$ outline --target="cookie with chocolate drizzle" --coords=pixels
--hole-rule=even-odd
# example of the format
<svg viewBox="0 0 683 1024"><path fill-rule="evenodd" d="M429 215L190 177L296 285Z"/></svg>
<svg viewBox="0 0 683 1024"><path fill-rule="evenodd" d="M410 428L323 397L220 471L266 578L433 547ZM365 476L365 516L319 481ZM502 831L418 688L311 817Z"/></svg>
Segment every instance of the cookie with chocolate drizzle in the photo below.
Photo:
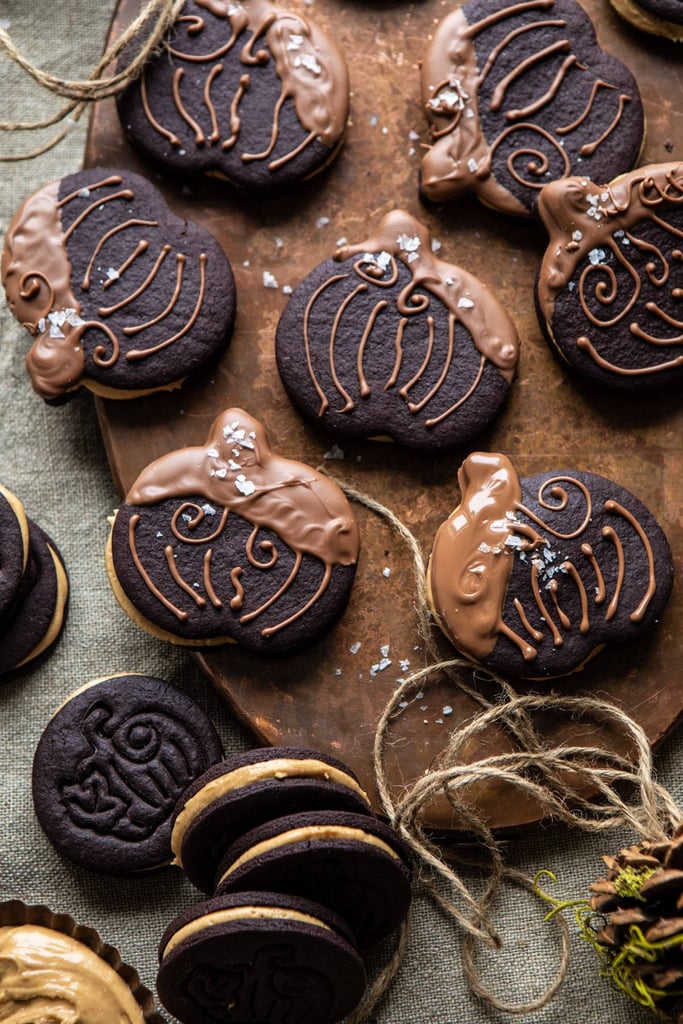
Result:
<svg viewBox="0 0 683 1024"><path fill-rule="evenodd" d="M235 313L235 288L230 264L219 244L206 229L172 215L160 193L145 179L128 171L93 169L62 178L40 189L21 206L7 231L2 258L2 279L11 312L35 339L25 362L35 391L48 402L61 401L83 386L107 398L126 398L175 387L219 357L230 339Z"/></svg>
<svg viewBox="0 0 683 1024"><path fill-rule="evenodd" d="M636 164L644 133L644 113L637 85L629 69L599 47L591 20L576 0L524 0L500 4L500 0L471 0L440 22L422 66L422 95L433 143L424 157L421 170L421 191L427 199L440 203L473 191L485 205L512 215L528 215L534 211L541 188L553 180L580 173L601 182Z"/></svg>
<svg viewBox="0 0 683 1024"><path fill-rule="evenodd" d="M182 174L209 174L226 179L240 188L267 193L291 188L323 169L337 153L345 133L349 102L348 72L345 59L335 42L306 16L283 9L268 0L187 0L167 39L163 50L147 64L142 74L117 100L122 127L134 146L167 169Z"/></svg>
<svg viewBox="0 0 683 1024"><path fill-rule="evenodd" d="M280 318L276 334L276 356L280 376L294 404L305 415L339 437L388 438L413 449L439 451L464 443L490 423L506 398L517 368L519 345L516 329L501 303L482 282L462 268L439 259L432 250L431 237L426 228L405 211L393 210L384 217L375 233L364 241L345 245L315 269L296 288Z"/></svg>
<svg viewBox="0 0 683 1024"><path fill-rule="evenodd" d="M667 539L655 518L633 494L607 479L584 471L559 470L521 479L511 460L501 453L470 454L459 469L460 503L436 534L427 573L429 603L440 628L463 655L506 677L529 679L554 678L580 669L605 646L639 639L660 619L673 583L673 562Z"/></svg>
<svg viewBox="0 0 683 1024"><path fill-rule="evenodd" d="M340 616L352 588L359 550L359 533L349 503L337 485L314 469L272 452L264 426L241 409L225 410L214 423L205 444L171 452L144 469L130 489L114 520L107 557L110 578L119 603L140 626L173 642L192 645L221 644L233 641L260 651L285 651L315 639Z"/></svg>
<svg viewBox="0 0 683 1024"><path fill-rule="evenodd" d="M541 194L538 211L550 238L536 282L536 303L540 324L554 354L590 382L633 395L683 381L683 318L680 307L683 285L683 163L671 163L643 166L603 186L578 176L551 184Z"/></svg>

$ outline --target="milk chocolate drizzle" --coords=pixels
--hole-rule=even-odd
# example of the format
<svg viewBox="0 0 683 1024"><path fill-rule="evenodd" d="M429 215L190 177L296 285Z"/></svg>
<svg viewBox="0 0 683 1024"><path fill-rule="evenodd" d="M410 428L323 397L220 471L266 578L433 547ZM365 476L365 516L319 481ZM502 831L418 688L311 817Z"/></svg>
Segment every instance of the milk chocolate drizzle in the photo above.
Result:
<svg viewBox="0 0 683 1024"><path fill-rule="evenodd" d="M474 453L465 460L458 473L461 502L436 534L428 570L430 601L439 625L459 650L479 661L491 653L501 635L516 645L527 663L537 658L539 644L549 639L554 647L563 646L564 635L575 630L585 636L596 617L608 623L616 614L623 597L623 582L629 570L636 579L642 574L642 565L627 566L620 530L635 533L644 552L647 571L643 594L629 614L631 622L641 622L657 588L653 549L645 530L634 514L614 499L607 499L597 511L586 483L566 474L545 479L536 496L539 506L555 513L569 507L569 489L578 491L585 507L584 516L574 529L561 533L523 504L521 483L512 462L504 455L495 453ZM579 540L596 512L606 513L610 520L602 528L602 538L616 551L617 576L607 608L604 575L592 546L585 542L579 546L580 559L565 558L558 562L557 546L552 541ZM518 624L503 619L506 596L515 559L523 559L529 567L532 600L527 608L518 597L512 603ZM572 621L562 606L562 587L571 585L578 591L581 611L579 621ZM531 624L538 617L540 625Z"/></svg>
<svg viewBox="0 0 683 1024"><path fill-rule="evenodd" d="M244 411L234 408L226 410L214 423L205 445L169 453L147 467L136 480L126 497L127 504L144 509L134 512L129 521L128 540L137 571L151 593L182 623L188 618L182 595L190 595L195 606L205 607L208 599L215 609L228 605L244 625L270 610L295 581L305 555L312 556L324 564L323 577L314 594L292 613L262 629L262 636L270 636L297 620L324 595L335 565L355 565L359 548L358 529L346 499L336 485L309 467L272 453L264 427ZM249 566L265 572L274 567L280 557L274 540L258 538L262 529L271 530L294 554L294 564L286 579L259 607L241 612L248 597L242 583L243 565L233 565L229 571L233 593L223 593L218 590L211 572L217 558L226 558L226 546L214 546L229 525L231 512L239 515L253 526L243 553ZM166 546L165 557L169 571L167 579L155 582L145 566L145 554L137 548L137 529L145 508L169 499L180 499L169 525L175 544ZM208 545L202 561L205 596L183 578L174 557L184 545ZM217 524L210 534L198 537L196 532L207 514L198 497L221 508ZM211 515L219 512L211 506Z"/></svg>
<svg viewBox="0 0 683 1024"><path fill-rule="evenodd" d="M127 295L94 311L86 311L96 260L105 258L107 243L122 232L159 228L159 220L129 217L100 235L92 231L90 217L109 203L123 203L126 215L135 196L132 188L118 188L124 178L113 174L59 199L59 182L52 183L30 197L17 212L7 233L2 258L2 278L11 312L36 339L25 361L35 390L43 397L51 400L77 388L87 375L83 339L87 331L101 331L105 341L93 347L93 363L103 369L113 366L121 356L120 340L105 320L132 304L152 285L173 246L163 244L144 282ZM129 363L141 360L175 343L193 327L203 304L206 284L206 253L198 257L199 269L198 291L190 316L182 327L154 345L125 351L124 357ZM122 334L128 337L138 335L162 322L176 309L183 289L188 256L179 252L175 254L177 273L172 293L159 313L145 321L123 327ZM127 257L103 284L104 289L114 286L118 295L125 286L125 274L138 258L149 251L152 240L140 237ZM93 249L80 285L75 282L66 244L77 234L80 245L91 244ZM91 197L96 196L64 229L61 211L70 204ZM114 186L115 191L98 195L98 191Z"/></svg>
<svg viewBox="0 0 683 1024"><path fill-rule="evenodd" d="M503 308L480 281L463 269L440 260L432 253L430 235L426 228L405 211L395 209L384 217L374 235L359 243L341 247L333 256L340 263L356 256L360 257L348 272L334 274L318 287L306 305L303 328L306 363L311 381L321 401L319 415L324 415L332 399L324 393L314 366L310 324L315 305L323 294L351 276L359 282L342 300L333 319L328 346L329 371L336 390L343 400L342 413L351 413L358 403L340 381L336 366L336 347L340 321L345 314L359 317L354 308L354 300L372 288L387 289L398 281L398 260L410 270L411 280L396 299L396 309L400 316L394 340L395 358L392 371L384 386L387 391L396 385L403 362L402 338L406 326L411 319L427 313L433 297L448 309L448 345L443 367L435 384L419 401L411 400L410 393L422 378L432 358L434 343L434 318L426 314L425 354L420 369L397 391L412 415L420 413L441 389L453 361L455 324L460 321L468 332L481 357L478 372L469 390L438 416L425 416L424 425L429 428L448 418L471 396L480 381L486 360L492 362L508 382L514 378L519 353L519 341L514 326ZM365 350L377 322L388 307L388 301L379 297L364 323L358 322L359 344L356 362L359 398L364 399L371 395L371 388L365 376L363 362Z"/></svg>
<svg viewBox="0 0 683 1024"><path fill-rule="evenodd" d="M632 98L601 78L594 84L584 110L572 124L543 127L529 119L550 106L571 72L590 72L589 66L581 61L573 49L575 43L563 33L568 21L552 15L556 0L531 0L509 5L470 25L466 17L467 7L455 11L442 20L422 68L422 93L433 142L422 163L422 189L434 201L448 200L465 191L475 191L485 203L512 214L528 214L528 207L493 175L493 160L500 145L512 146L504 164L515 183L536 194L550 178L566 177L573 170L561 136L570 135L586 122L598 103L612 103L616 111L610 125L580 147L580 156L591 156L617 129L626 103ZM479 108L482 85L509 56L509 46L522 36L529 41L530 52L498 80L488 101L491 113L502 112L508 125L490 143L485 139ZM545 91L531 96L524 108L504 107L509 87L535 72L540 64L548 69L549 84ZM509 18L513 25L507 35L492 48L480 69L473 40ZM534 50L534 33L552 34L556 29L559 38ZM519 16L534 15L535 20L515 25ZM518 135L526 141L515 148L514 137Z"/></svg>
<svg viewBox="0 0 683 1024"><path fill-rule="evenodd" d="M539 213L550 237L538 280L539 305L548 324L552 324L556 300L580 269L576 290L586 332L577 334L575 344L599 366L621 376L651 375L683 365L683 351L671 353L683 343L683 317L666 312L665 305L673 309L683 293L675 271L683 259L683 230L668 219L674 212L683 210L683 163L649 165L621 176L608 185L599 186L580 176L549 185L540 196ZM649 359L638 366L622 366L603 350L601 330L617 325L645 344ZM654 223L661 231L661 242L641 238L638 233ZM639 253L649 258L641 272L635 265ZM641 298L645 282L649 285L650 298L645 301ZM653 288L662 293L658 302L651 299Z"/></svg>
<svg viewBox="0 0 683 1024"><path fill-rule="evenodd" d="M182 65L175 66L171 86L174 108L193 134L192 142L197 149L219 145L224 150L231 149L238 141L241 129L240 106L245 94L256 82L248 69L265 65L272 59L282 87L273 112L270 139L266 148L260 153L241 152L242 162L267 161L268 170L275 170L293 159L316 139L329 148L334 147L343 135L348 111L348 75L344 58L332 40L301 15L278 8L268 0L245 0L244 4L215 0L195 0L198 7L204 9L210 18L225 21L227 37L225 43L204 54L183 50L179 42L167 45L174 62L188 62L189 66L211 65L203 90L203 100L208 121L206 128L200 123L205 112L197 110L190 114L183 100L182 87L185 70ZM246 68L231 98L229 125L221 126L211 90L228 88L219 77L225 66L218 62L228 54L247 30L251 34L240 50L240 62ZM308 135L291 150L275 159L269 160L278 142L280 113L287 98L293 100L297 116ZM147 78L150 72L144 72L141 82L141 100L145 115L151 126L177 150L188 143L180 139L176 131L161 123L152 109ZM207 26L206 17L188 13L177 20L175 27L178 33L185 32L190 39L201 36Z"/></svg>

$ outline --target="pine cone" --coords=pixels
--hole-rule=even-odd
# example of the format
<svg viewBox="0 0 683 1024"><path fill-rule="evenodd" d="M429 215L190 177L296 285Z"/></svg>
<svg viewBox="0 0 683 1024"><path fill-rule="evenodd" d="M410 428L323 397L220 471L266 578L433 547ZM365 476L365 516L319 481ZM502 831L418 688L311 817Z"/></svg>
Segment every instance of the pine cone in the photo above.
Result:
<svg viewBox="0 0 683 1024"><path fill-rule="evenodd" d="M592 921L590 938L601 956L606 972L612 981L640 1003L662 1012L677 1024L683 1024L683 824L669 841L643 842L621 850L616 856L605 856L607 876L590 885L592 909L604 917L604 923L598 926Z"/></svg>

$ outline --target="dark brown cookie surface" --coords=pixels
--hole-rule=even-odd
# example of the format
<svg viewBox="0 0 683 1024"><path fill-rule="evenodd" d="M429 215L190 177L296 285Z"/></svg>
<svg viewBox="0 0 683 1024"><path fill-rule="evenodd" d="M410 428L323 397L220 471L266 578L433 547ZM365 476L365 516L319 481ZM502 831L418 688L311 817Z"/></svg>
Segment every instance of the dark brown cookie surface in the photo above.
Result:
<svg viewBox="0 0 683 1024"><path fill-rule="evenodd" d="M0 485L0 615L5 614L17 595L27 562L29 546L29 533L28 522L22 502L11 492Z"/></svg>
<svg viewBox="0 0 683 1024"><path fill-rule="evenodd" d="M611 0L613 8L636 28L649 33L679 42L683 40L683 6L679 0Z"/></svg>
<svg viewBox="0 0 683 1024"><path fill-rule="evenodd" d="M345 60L336 44L304 14L291 12L265 0L244 0L239 4L222 0L187 0L162 53L148 64L140 78L117 101L122 126L134 145L165 167L178 173L216 173L241 187L262 192L273 192L292 187L322 168L333 157L344 135L348 111L349 87Z"/></svg>
<svg viewBox="0 0 683 1024"><path fill-rule="evenodd" d="M174 216L157 190L147 180L130 172L95 168L55 181L30 197L16 214L7 232L2 258L2 277L10 310L35 339L26 361L34 389L48 401L66 397L82 384L103 395L122 398L178 385L216 358L228 344L235 313L235 289L230 265L220 246L206 230Z"/></svg>
<svg viewBox="0 0 683 1024"><path fill-rule="evenodd" d="M245 892L211 899L180 916L168 928L161 941L157 988L162 1004L185 1024L264 1024L333 1024L346 1016L360 1002L365 986L364 967L343 921L325 907L306 900L265 892Z"/></svg>
<svg viewBox="0 0 683 1024"><path fill-rule="evenodd" d="M74 694L49 721L37 748L33 765L33 796L36 815L47 836L61 854L81 866L107 875L124 875L160 867L171 861L170 835L173 811L179 794L222 755L222 744L210 720L199 706L182 691L157 678L132 674L101 679Z"/></svg>
<svg viewBox="0 0 683 1024"><path fill-rule="evenodd" d="M280 318L276 336L276 353L279 372L288 393L301 412L339 437L388 437L410 448L439 451L461 444L485 428L500 409L515 374L520 346L514 325L496 297L472 273L435 257L428 230L405 211L395 210L385 216L376 232L369 239L345 246L309 274L295 290Z"/></svg>
<svg viewBox="0 0 683 1024"><path fill-rule="evenodd" d="M550 678L576 671L605 646L637 640L659 620L673 584L673 564L667 539L654 517L636 497L616 483L583 471L561 470L521 479L508 457L495 453L475 453L466 459L459 472L461 502L436 534L427 574L430 602L438 624L461 652L504 676L532 679Z"/></svg>
<svg viewBox="0 0 683 1024"><path fill-rule="evenodd" d="M485 204L508 214L525 215L534 211L540 189L553 180L582 172L594 180L607 180L636 163L643 139L643 109L636 82L628 68L599 47L592 23L576 0L528 0L502 4L495 0L472 0L440 22L422 67L422 94L434 141L422 163L421 188L427 198L439 203L473 191Z"/></svg>
<svg viewBox="0 0 683 1024"><path fill-rule="evenodd" d="M538 209L550 238L537 280L536 301L540 323L553 350L563 361L594 384L634 394L680 382L683 377L683 318L680 301L683 290L683 164L652 164L623 175L603 187L578 176L550 185L542 192Z"/></svg>
<svg viewBox="0 0 683 1024"><path fill-rule="evenodd" d="M351 591L359 549L358 529L349 504L339 488L316 470L272 452L264 427L241 409L228 409L215 421L205 444L164 455L140 474L119 510L114 523L108 557L111 580L120 603L140 625L177 642L194 644L236 642L264 651L288 650L320 635L342 612Z"/></svg>

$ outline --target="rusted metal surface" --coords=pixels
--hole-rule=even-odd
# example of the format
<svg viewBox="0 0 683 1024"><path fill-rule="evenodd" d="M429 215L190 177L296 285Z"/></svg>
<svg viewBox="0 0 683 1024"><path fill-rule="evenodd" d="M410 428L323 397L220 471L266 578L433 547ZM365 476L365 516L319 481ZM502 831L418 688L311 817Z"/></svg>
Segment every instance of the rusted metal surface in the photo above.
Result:
<svg viewBox="0 0 683 1024"><path fill-rule="evenodd" d="M681 563L683 556L682 411L672 396L629 403L618 397L590 393L565 374L542 341L533 306L533 281L546 241L540 226L495 215L471 199L438 208L423 207L416 191L422 144L429 141L420 102L418 65L435 23L454 6L435 0L418 3L352 3L318 0L308 10L343 46L350 65L352 117L345 146L331 169L286 200L250 201L213 179L202 183L165 180L138 159L122 138L112 103L103 103L94 113L85 164L133 168L156 180L176 211L209 227L224 245L236 273L239 307L234 341L219 366L197 384L174 393L130 402L98 401L101 424L114 479L122 494L149 460L179 446L202 443L213 418L228 405L241 405L266 424L275 448L314 466L322 464L338 478L387 505L413 532L426 555L437 527L458 501L456 470L465 452L430 458L411 455L388 443L343 444L344 460L323 462L335 439L305 425L290 405L275 370L274 332L286 298L282 286L294 286L335 248L340 237L359 242L391 207L403 207L423 221L441 244L440 257L476 273L503 299L523 338L520 371L511 398L494 427L478 440L477 448L507 452L524 476L549 468L581 467L611 477L633 491L659 516L675 553L677 576L673 597L658 631L641 649L604 654L579 675L552 683L555 690L573 694L592 693L615 701L638 720L655 744L671 729L683 710L683 692L678 677L683 658ZM372 748L377 721L407 661L413 670L425 664L415 625L415 588L411 559L405 543L383 519L357 506L363 542L362 560L349 609L333 632L306 651L272 660L231 646L198 655L201 666L259 742L309 745L345 758L373 793ZM603 46L630 65L644 93L648 128L642 163L683 158L683 76L679 50L630 31L602 0L585 0ZM440 752L453 728L476 710L471 700L441 682L409 705L397 726L388 764L394 784L421 774ZM473 795L494 826L518 826L538 818L536 806L490 784ZM596 741L621 751L623 740L609 730L548 716L542 726L549 740ZM505 736L490 732L467 755L474 757L506 748ZM111 31L119 32L135 12L137 0L122 0ZM447 808L433 808L432 824L454 826ZM264 271L273 275L279 288L264 288ZM442 655L454 655L445 641L438 641ZM391 665L378 672L385 648Z"/></svg>

